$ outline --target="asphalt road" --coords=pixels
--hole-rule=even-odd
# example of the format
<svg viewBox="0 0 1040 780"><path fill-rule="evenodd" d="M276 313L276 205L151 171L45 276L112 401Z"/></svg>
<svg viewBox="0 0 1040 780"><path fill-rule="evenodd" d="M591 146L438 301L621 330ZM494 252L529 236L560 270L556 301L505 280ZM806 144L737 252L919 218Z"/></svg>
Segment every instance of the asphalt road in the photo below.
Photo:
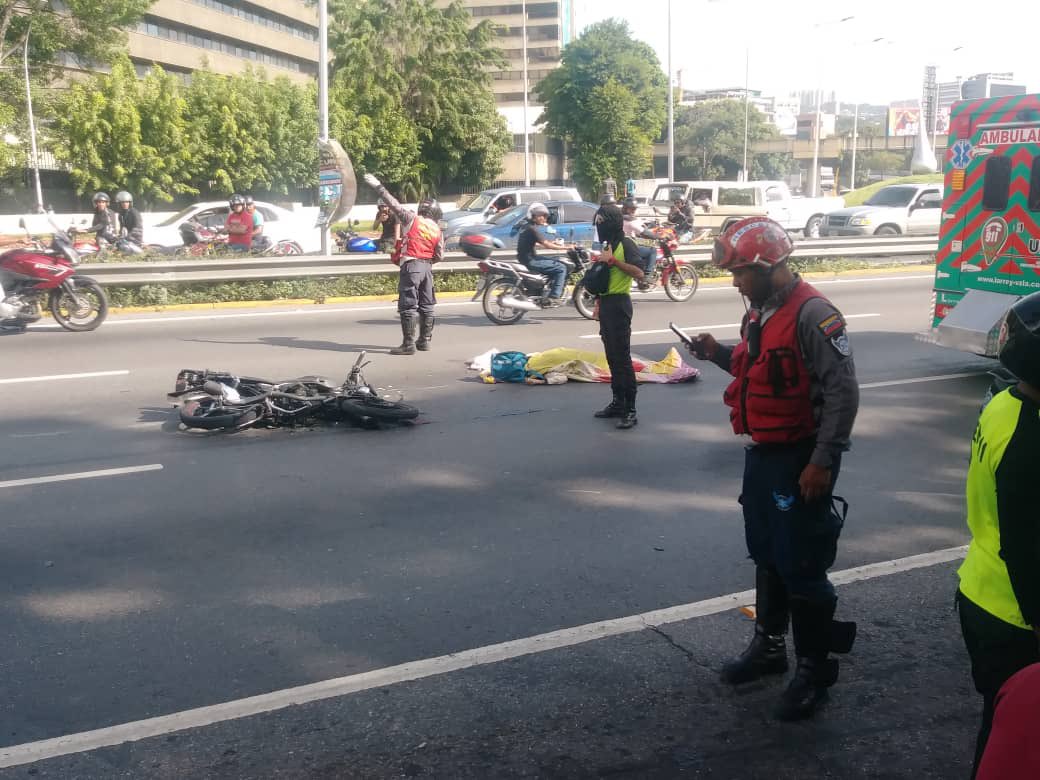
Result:
<svg viewBox="0 0 1040 780"><path fill-rule="evenodd" d="M610 398L604 385L537 387L480 384L463 362L490 348L534 351L555 346L599 347L595 325L564 309L503 328L488 323L477 306L455 299L441 304L433 351L407 358L383 355L401 336L392 304L116 316L93 334L72 334L44 327L2 340L0 374L0 561L5 648L0 655L0 767L8 748L743 591L752 585L736 503L742 457L719 399L727 377L708 364L697 384L641 388L639 427L624 433L590 416ZM667 634L647 630L148 740L0 770L0 777L290 777L493 776L948 777L964 774L977 710L950 606L952 563L845 586L849 606L866 634L823 724L778 728L765 714L773 686L734 698L714 682L714 668L744 640L749 625L733 611L677 622ZM989 362L914 341L927 319L931 277L904 273L889 277L850 277L820 285L848 317L864 398L838 490L853 505L835 568L845 569L965 544L961 493L968 445ZM374 383L399 388L423 410L422 424L401 430L322 429L202 436L178 431L165 397L179 368L220 368L274 378L315 373L343 377L359 349L371 350ZM686 305L649 295L636 300L634 351L658 359L672 343L668 322L734 339L743 307L732 289L705 287ZM10 482L109 469L132 471L91 479L25 485Z"/></svg>

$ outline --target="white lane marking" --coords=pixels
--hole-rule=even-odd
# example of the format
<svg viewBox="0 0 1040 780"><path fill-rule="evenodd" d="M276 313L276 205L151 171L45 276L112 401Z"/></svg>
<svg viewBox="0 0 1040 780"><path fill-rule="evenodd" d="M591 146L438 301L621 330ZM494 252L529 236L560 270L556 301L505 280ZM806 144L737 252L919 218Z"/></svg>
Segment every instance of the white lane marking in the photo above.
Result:
<svg viewBox="0 0 1040 780"><path fill-rule="evenodd" d="M705 600L631 616L583 625L428 659L421 660L157 717L35 742L0 748L0 769L137 741L365 691L576 645L603 638L637 632L651 627L719 613L752 603L754 591L743 591ZM845 584L930 566L963 558L968 547L962 546L853 568L831 574L834 584Z"/></svg>
<svg viewBox="0 0 1040 780"><path fill-rule="evenodd" d="M47 432L24 434L9 434L10 438L23 439L36 438L53 437L71 434L71 431L57 431L55 432Z"/></svg>
<svg viewBox="0 0 1040 780"><path fill-rule="evenodd" d="M726 328L739 328L741 323L736 323L678 326L681 331L691 331L695 330L702 331L718 330ZM670 333L673 331L667 329L662 329L635 331L632 332L631 336ZM864 313L862 314L844 315L846 320L881 317L881 313ZM582 335L581 339L596 339L600 338L599 334Z"/></svg>
<svg viewBox="0 0 1040 780"><path fill-rule="evenodd" d="M149 464L147 465L98 470L94 471L63 474L4 481L0 481L0 489L5 488L25 486L115 476L162 470L162 464Z"/></svg>
<svg viewBox="0 0 1040 780"><path fill-rule="evenodd" d="M396 305L392 304L373 306L354 306L348 303L341 308L330 308L315 304L313 308L295 308L276 311L244 312L196 315L172 315L164 317L152 317L119 319L109 318L105 323L105 327L145 324L165 323L173 321L203 321L234 318L267 317L302 315L347 314L351 312L384 311L396 311ZM934 279L934 275L902 275L887 277L872 277L826 280L813 280L813 285L855 284L873 282L890 282L906 280L917 280ZM465 306L473 306L480 305L480 301L457 301L437 303L438 307ZM700 292L735 291L731 286L707 286L700 288ZM33 326L33 330L62 330L56 325ZM332 304L337 307L341 304Z"/></svg>
<svg viewBox="0 0 1040 780"><path fill-rule="evenodd" d="M386 311L397 311L396 305L388 305L341 308L330 308L319 306L306 309L297 308L274 311L244 312L220 314L191 315L119 319L106 321L106 327L145 324L197 321L205 321L225 319L242 318L275 317L299 315L311 315L346 314L353 312ZM437 303L438 308L457 306L478 306L481 302L459 301Z"/></svg>
<svg viewBox="0 0 1040 780"><path fill-rule="evenodd" d="M84 373L49 375L0 379L0 384L9 384L48 381L77 379L127 375L131 372L128 370L115 370L111 371L91 372Z"/></svg>
<svg viewBox="0 0 1040 780"><path fill-rule="evenodd" d="M896 380L885 381L863 384L860 385L860 389L872 389L923 383L982 376L984 372L980 371L978 372L968 372L945 375L938 375Z"/></svg>

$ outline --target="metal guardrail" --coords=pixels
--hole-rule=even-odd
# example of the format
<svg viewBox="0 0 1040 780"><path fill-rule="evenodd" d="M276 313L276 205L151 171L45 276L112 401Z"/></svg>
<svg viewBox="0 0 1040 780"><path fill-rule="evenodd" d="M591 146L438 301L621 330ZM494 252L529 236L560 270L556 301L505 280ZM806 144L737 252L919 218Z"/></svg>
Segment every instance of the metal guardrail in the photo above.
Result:
<svg viewBox="0 0 1040 780"><path fill-rule="evenodd" d="M258 281L388 273L397 271L386 254L357 255L236 258L175 260L133 263L85 263L80 266L81 272L97 279L102 285L117 286L157 285L177 283ZM796 242L793 257L814 257L897 258L928 257L936 252L936 239L932 237L867 237L859 238L803 240ZM435 272L470 271L476 270L476 262L460 252L450 252L435 267ZM710 262L711 245L681 246L675 254L697 263ZM501 250L500 254L508 254L509 250Z"/></svg>

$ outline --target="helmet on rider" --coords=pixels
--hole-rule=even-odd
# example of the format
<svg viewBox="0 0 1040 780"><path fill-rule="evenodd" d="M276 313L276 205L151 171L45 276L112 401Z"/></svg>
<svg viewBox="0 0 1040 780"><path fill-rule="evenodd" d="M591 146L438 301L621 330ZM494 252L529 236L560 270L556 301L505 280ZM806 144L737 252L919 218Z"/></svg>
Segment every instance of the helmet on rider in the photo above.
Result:
<svg viewBox="0 0 1040 780"><path fill-rule="evenodd" d="M236 193L236 194L231 195L228 201L230 209L233 209L237 206L244 206L246 202L245 198L241 195Z"/></svg>
<svg viewBox="0 0 1040 780"><path fill-rule="evenodd" d="M116 193L115 199L116 203L121 205L125 203L132 205L133 199L131 194L124 190L122 190Z"/></svg>
<svg viewBox="0 0 1040 780"><path fill-rule="evenodd" d="M418 215L436 221L440 221L443 216L442 210L437 200L432 198L424 198L418 205L417 211Z"/></svg>
<svg viewBox="0 0 1040 780"><path fill-rule="evenodd" d="M622 202L622 213L626 216L630 216L635 214L637 210L637 203L634 197L627 197Z"/></svg>
<svg viewBox="0 0 1040 780"><path fill-rule="evenodd" d="M721 269L731 271L748 267L753 267L769 271L787 260L794 248L789 235L780 224L766 217L751 217L736 221L730 225L715 239L712 256L713 263Z"/></svg>
<svg viewBox="0 0 1040 780"><path fill-rule="evenodd" d="M536 216L549 216L549 210L542 202L536 202L531 204L527 211L527 219L533 221Z"/></svg>
<svg viewBox="0 0 1040 780"><path fill-rule="evenodd" d="M601 243L608 243L614 245L621 241L624 234L624 221L622 211L615 202L602 205L597 211L594 218L594 224L596 228L598 238Z"/></svg>
<svg viewBox="0 0 1040 780"><path fill-rule="evenodd" d="M253 196L249 195L245 195L247 196L244 196L244 202L245 206L254 205L255 202Z"/></svg>
<svg viewBox="0 0 1040 780"><path fill-rule="evenodd" d="M1001 364L1021 380L1036 388L1040 388L1040 291L1024 297L1014 304L1007 313L1000 330L998 356Z"/></svg>
<svg viewBox="0 0 1040 780"><path fill-rule="evenodd" d="M99 203L103 202L107 205L110 201L108 194L102 191L99 191L94 194L92 198L92 202L95 206Z"/></svg>

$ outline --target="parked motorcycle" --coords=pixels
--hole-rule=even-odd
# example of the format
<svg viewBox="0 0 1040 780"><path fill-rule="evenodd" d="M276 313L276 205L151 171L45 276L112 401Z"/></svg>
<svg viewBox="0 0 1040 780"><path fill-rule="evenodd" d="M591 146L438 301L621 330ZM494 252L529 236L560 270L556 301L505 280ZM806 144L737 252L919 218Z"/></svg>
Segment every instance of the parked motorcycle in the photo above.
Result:
<svg viewBox="0 0 1040 780"><path fill-rule="evenodd" d="M364 378L362 371L370 362L365 361L366 352L361 351L346 380L338 386L322 376L309 376L278 382L252 377L242 377L223 371L184 369L178 373L174 391L167 396L178 407L181 423L187 428L231 432L253 427L280 427L322 421L347 421L366 427L378 427L384 423L399 423L415 419L419 413L418 408L401 402L401 396L388 398Z"/></svg>
<svg viewBox="0 0 1040 780"><path fill-rule="evenodd" d="M203 256L218 253L230 253L228 246L228 234L221 230L208 227L193 219L189 219L178 227L183 243L180 253L192 256ZM275 243L265 236L261 236L253 242L253 246L249 254L256 255L286 256L303 255L303 249L299 243L284 239Z"/></svg>
<svg viewBox="0 0 1040 780"><path fill-rule="evenodd" d="M338 251L346 253L375 253L379 251L378 242L374 239L369 237L361 236L352 230L337 230L335 239Z"/></svg>
<svg viewBox="0 0 1040 780"><path fill-rule="evenodd" d="M24 327L41 319L45 304L57 323L66 330L78 332L94 330L106 319L108 311L108 300L104 289L93 279L77 274L76 269L80 259L68 234L51 221L53 236L51 246L45 249L39 240L30 238L32 247L12 249L0 255L0 280L6 296L3 302L19 307L17 314L0 324L9 327ZM19 224L25 230L24 219Z"/></svg>
<svg viewBox="0 0 1040 780"><path fill-rule="evenodd" d="M100 261L112 254L128 256L138 256L145 253L146 248L125 237L115 238L111 240L99 240L87 233L80 235L71 227L69 233L73 241L73 246L82 261L96 260Z"/></svg>

